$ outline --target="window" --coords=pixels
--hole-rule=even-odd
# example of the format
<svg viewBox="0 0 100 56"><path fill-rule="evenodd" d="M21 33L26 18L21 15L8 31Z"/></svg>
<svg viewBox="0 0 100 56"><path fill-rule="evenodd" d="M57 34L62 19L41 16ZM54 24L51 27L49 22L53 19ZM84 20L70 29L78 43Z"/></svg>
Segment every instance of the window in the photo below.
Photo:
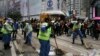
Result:
<svg viewBox="0 0 100 56"><path fill-rule="evenodd" d="M96 4L95 11L95 15L96 17L100 17L100 4L98 4L97 6Z"/></svg>

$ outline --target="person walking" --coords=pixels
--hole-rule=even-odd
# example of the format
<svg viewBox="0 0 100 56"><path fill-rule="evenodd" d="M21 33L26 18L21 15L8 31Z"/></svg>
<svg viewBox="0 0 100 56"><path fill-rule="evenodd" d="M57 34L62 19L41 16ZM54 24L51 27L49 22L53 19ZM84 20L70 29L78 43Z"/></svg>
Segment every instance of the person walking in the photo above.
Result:
<svg viewBox="0 0 100 56"><path fill-rule="evenodd" d="M31 22L26 22L26 24L24 30L26 30L26 35L25 44L27 44L31 45L32 33L33 29L31 24L29 23Z"/></svg>
<svg viewBox="0 0 100 56"><path fill-rule="evenodd" d="M26 21L22 22L22 35L24 35L24 41L26 38L26 30L24 29L26 25Z"/></svg>
<svg viewBox="0 0 100 56"><path fill-rule="evenodd" d="M49 42L51 33L51 27L49 23L47 22L49 22L49 18L46 18L44 22L42 23L41 24L39 31L38 40L39 38L40 46L40 52L39 56L49 56L50 46L50 40Z"/></svg>
<svg viewBox="0 0 100 56"><path fill-rule="evenodd" d="M72 44L76 43L75 42L75 40L77 36L78 34L81 40L82 45L84 45L83 39L83 35L80 29L80 26L79 21L73 25L73 40Z"/></svg>
<svg viewBox="0 0 100 56"><path fill-rule="evenodd" d="M3 35L3 39L2 39L4 43L4 49L10 49L10 45L11 37L11 32L13 31L12 26L8 23L6 19L5 18L4 24L1 30L1 31Z"/></svg>
<svg viewBox="0 0 100 56"><path fill-rule="evenodd" d="M13 40L16 40L16 36L18 28L18 22L14 21L13 26Z"/></svg>
<svg viewBox="0 0 100 56"><path fill-rule="evenodd" d="M99 40L99 32L100 28L99 23L95 22L93 25L93 33L95 40Z"/></svg>

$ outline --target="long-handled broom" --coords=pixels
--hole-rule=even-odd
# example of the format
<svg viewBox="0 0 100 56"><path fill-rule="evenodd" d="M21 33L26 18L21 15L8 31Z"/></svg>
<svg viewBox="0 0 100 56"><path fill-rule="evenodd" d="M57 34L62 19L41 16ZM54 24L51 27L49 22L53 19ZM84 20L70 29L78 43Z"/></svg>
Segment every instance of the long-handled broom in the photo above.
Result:
<svg viewBox="0 0 100 56"><path fill-rule="evenodd" d="M59 49L56 38L54 38L56 46L55 52L57 56L63 56L65 54L64 51L63 51L60 49Z"/></svg>

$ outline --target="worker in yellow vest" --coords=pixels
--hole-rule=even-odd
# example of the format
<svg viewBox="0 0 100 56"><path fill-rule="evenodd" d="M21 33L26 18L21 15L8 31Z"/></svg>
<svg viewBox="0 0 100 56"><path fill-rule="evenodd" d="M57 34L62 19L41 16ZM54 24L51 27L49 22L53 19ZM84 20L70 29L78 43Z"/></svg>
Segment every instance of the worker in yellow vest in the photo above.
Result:
<svg viewBox="0 0 100 56"><path fill-rule="evenodd" d="M11 32L13 31L12 27L7 21L6 19L4 23L4 24L1 30L1 31L3 35L3 39L2 39L4 43L4 49L10 49L10 45L11 37Z"/></svg>
<svg viewBox="0 0 100 56"><path fill-rule="evenodd" d="M38 38L40 43L40 54L38 55L43 56L49 56L50 46L50 40L49 42L51 33L51 27L49 23L47 22L50 20L46 19L45 18L45 22L41 23L40 27L39 32Z"/></svg>
<svg viewBox="0 0 100 56"><path fill-rule="evenodd" d="M82 45L84 45L83 36L83 35L80 29L81 29L81 24L80 26L79 21L76 21L78 22L74 24L73 27L73 40L72 44L76 43L75 42L76 37L77 39L77 35L79 35Z"/></svg>

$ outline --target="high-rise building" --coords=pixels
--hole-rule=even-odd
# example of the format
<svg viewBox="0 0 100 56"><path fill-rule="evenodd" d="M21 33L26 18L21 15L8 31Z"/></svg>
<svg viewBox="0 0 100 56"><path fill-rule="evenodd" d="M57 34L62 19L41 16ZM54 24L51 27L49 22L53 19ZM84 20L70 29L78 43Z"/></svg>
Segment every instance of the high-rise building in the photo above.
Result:
<svg viewBox="0 0 100 56"><path fill-rule="evenodd" d="M9 11L13 12L16 11L20 11L20 0L9 0L8 3L9 3L8 6Z"/></svg>
<svg viewBox="0 0 100 56"><path fill-rule="evenodd" d="M6 17L7 16L8 6L8 0L0 0L0 16L5 16Z"/></svg>
<svg viewBox="0 0 100 56"><path fill-rule="evenodd" d="M83 4L83 0L62 0L61 3L61 9L62 11L66 11L67 13L67 10L70 14L73 13L74 13L78 16L81 16L79 15L83 16L83 11L81 11L84 9L82 4ZM73 11L75 12L72 12ZM85 14L84 15L85 17ZM83 8L83 9L82 9L82 8Z"/></svg>

